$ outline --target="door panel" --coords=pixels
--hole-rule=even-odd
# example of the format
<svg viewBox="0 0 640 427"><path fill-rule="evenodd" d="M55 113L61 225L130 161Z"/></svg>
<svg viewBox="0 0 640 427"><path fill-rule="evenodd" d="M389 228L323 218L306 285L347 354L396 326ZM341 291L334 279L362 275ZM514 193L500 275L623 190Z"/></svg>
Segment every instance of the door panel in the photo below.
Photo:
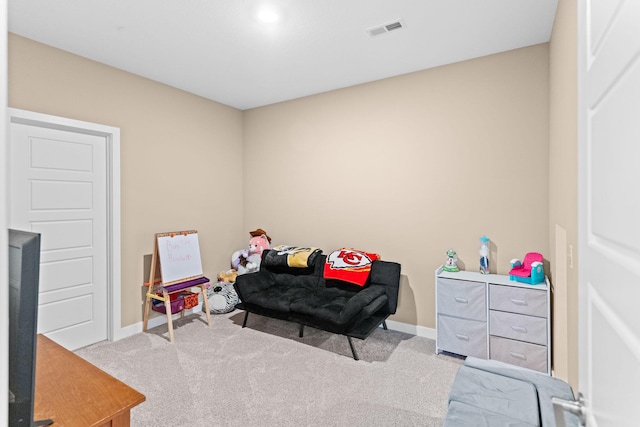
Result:
<svg viewBox="0 0 640 427"><path fill-rule="evenodd" d="M591 342L590 354L593 360L600 361L608 360L610 363L600 363L591 370L590 375L592 383L591 400L599 426L626 426L637 425L637 394L640 375L638 352L639 352L637 334L629 329L627 323L613 312L610 304L605 303L594 288L590 286L589 295ZM611 349L616 349L613 355Z"/></svg>
<svg viewBox="0 0 640 427"><path fill-rule="evenodd" d="M93 259L90 257L86 257L56 262L49 262L42 265L40 287L41 292L53 291L76 286L85 285L91 283L93 274Z"/></svg>
<svg viewBox="0 0 640 427"><path fill-rule="evenodd" d="M640 295L640 231L636 224L640 214L640 193L637 189L640 178L640 143L640 8L639 1L581 0L579 4L579 132L579 170L580 324L580 343L579 386L586 399L588 412L587 423L589 427L637 426L636 401L640 393L640 323L638 319Z"/></svg>
<svg viewBox="0 0 640 427"><path fill-rule="evenodd" d="M40 169L55 169L63 171L78 171L91 172L93 159L92 154L92 148L90 145L66 141L58 141L49 139L33 138L31 140L32 149L31 166Z"/></svg>
<svg viewBox="0 0 640 427"><path fill-rule="evenodd" d="M107 142L105 137L18 123L11 123L10 223L12 227L34 231L42 234L38 332L45 334L67 348L73 349L107 339Z"/></svg>
<svg viewBox="0 0 640 427"><path fill-rule="evenodd" d="M49 334L55 333L55 331L68 331L73 329L77 330L87 326L91 326L94 322L93 310L94 306L94 299L90 289L85 288L82 293L76 296L65 298L61 298L55 301L48 303L40 304L39 309L39 323L46 325L47 329L51 331ZM61 332L57 335L63 335Z"/></svg>
<svg viewBox="0 0 640 427"><path fill-rule="evenodd" d="M92 205L92 187L91 183L81 182L47 181L35 179L31 181L31 210L38 210L67 209L91 209Z"/></svg>

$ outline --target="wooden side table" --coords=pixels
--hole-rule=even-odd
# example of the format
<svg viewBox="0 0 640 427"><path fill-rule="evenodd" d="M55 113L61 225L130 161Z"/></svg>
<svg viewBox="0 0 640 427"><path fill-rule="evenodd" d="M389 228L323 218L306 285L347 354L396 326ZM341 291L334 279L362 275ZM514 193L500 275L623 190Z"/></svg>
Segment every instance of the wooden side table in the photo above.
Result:
<svg viewBox="0 0 640 427"><path fill-rule="evenodd" d="M34 419L53 419L54 426L77 427L99 426L124 427L130 426L130 410L145 401L145 396L137 391L41 334L37 338L36 371L34 411Z"/></svg>

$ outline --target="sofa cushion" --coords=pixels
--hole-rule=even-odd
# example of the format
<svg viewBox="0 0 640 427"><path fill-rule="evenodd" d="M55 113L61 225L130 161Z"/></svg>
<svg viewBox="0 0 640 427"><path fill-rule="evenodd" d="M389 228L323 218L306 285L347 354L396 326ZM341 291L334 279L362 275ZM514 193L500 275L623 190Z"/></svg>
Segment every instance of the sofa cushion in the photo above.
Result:
<svg viewBox="0 0 640 427"><path fill-rule="evenodd" d="M374 262L371 269L370 277L371 285L380 285L385 287L388 300L388 311L391 315L396 313L398 299L401 271L401 265L395 262L392 262L379 260Z"/></svg>
<svg viewBox="0 0 640 427"><path fill-rule="evenodd" d="M242 301L247 303L252 304L272 310L275 310L283 312L289 312L290 300L290 296L280 290L269 288L257 293L250 294L249 297L242 299Z"/></svg>
<svg viewBox="0 0 640 427"><path fill-rule="evenodd" d="M371 283L368 279L364 286L362 286L342 281L343 280L321 278L318 285L322 288L336 288L347 291L353 293L358 292Z"/></svg>
<svg viewBox="0 0 640 427"><path fill-rule="evenodd" d="M243 280L244 283L240 285L236 282L236 288L241 288L241 297L243 302L260 306L271 310L275 310L283 312L289 312L292 301L303 299L317 288L317 282L319 278L316 276L300 276L285 274L274 274L268 286L256 287L251 285L264 282L252 281L248 278ZM257 278L260 273L252 273L251 275Z"/></svg>
<svg viewBox="0 0 640 427"><path fill-rule="evenodd" d="M385 295L385 291L383 287L377 287L373 288L367 288L358 292L354 292L339 288L318 288L317 292L311 294L307 294L291 303L290 311L309 316L338 325L344 325L350 322L369 304L375 300Z"/></svg>
<svg viewBox="0 0 640 427"><path fill-rule="evenodd" d="M308 294L292 302L291 307L292 312L303 314L318 319L336 324L340 323L340 313L348 301L353 295L352 293L340 292L330 292L320 291L312 294Z"/></svg>
<svg viewBox="0 0 640 427"><path fill-rule="evenodd" d="M478 408L482 408L483 411L499 414L505 417L521 421L529 425L540 426L538 402L538 397L535 386L528 382L495 374L482 370L463 365L459 370L454 381L449 398L450 402L457 401Z"/></svg>

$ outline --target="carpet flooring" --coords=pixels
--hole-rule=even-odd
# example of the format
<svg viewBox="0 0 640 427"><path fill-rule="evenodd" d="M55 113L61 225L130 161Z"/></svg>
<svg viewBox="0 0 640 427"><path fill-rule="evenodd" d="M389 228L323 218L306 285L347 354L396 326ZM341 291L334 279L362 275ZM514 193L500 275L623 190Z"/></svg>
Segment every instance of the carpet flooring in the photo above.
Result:
<svg viewBox="0 0 640 427"><path fill-rule="evenodd" d="M246 328L241 328L244 312L237 310L228 314L212 315L212 327L207 327L205 315L193 315L174 321L175 343L168 342L167 326L163 325L115 342L103 342L78 350L77 354L144 394L147 400L131 411L131 425L135 427L176 426L441 426L446 413L448 395L461 360L447 355L435 355L435 341L396 331L378 329L365 341L353 339L360 361L353 360L346 337L306 327L304 337L298 338L298 324L250 314Z"/></svg>

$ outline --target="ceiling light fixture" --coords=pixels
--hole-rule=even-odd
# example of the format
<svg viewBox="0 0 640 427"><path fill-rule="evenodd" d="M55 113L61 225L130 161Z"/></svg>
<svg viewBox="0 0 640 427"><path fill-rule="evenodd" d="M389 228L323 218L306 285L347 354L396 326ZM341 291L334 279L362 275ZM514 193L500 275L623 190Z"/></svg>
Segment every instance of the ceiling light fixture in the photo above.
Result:
<svg viewBox="0 0 640 427"><path fill-rule="evenodd" d="M278 21L279 17L278 13L274 10L269 8L264 8L260 10L259 10L257 14L257 18L261 21L265 23L274 23Z"/></svg>

